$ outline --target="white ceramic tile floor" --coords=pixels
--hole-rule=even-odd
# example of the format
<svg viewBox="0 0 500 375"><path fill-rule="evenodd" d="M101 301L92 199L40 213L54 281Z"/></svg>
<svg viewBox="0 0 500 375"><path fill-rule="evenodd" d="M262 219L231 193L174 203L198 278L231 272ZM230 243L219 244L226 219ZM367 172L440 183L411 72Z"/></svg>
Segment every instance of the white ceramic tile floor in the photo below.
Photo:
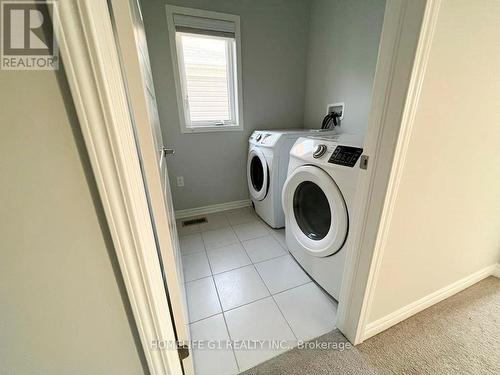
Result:
<svg viewBox="0 0 500 375"><path fill-rule="evenodd" d="M269 235L267 236L245 241L242 242L243 245L250 258L254 263L263 261L280 256L288 254L288 253L273 236Z"/></svg>
<svg viewBox="0 0 500 375"><path fill-rule="evenodd" d="M200 347L193 350L195 370L196 375L230 375L239 373L238 369L233 351L230 347L228 349L224 344L221 348L213 349L206 349L213 340L221 340L223 343L229 340L227 329L223 315L220 314L192 324L190 326L192 340L202 341L204 348Z"/></svg>
<svg viewBox="0 0 500 375"><path fill-rule="evenodd" d="M244 208L226 211L225 213L229 221L232 226L246 223L259 220L259 218L251 207Z"/></svg>
<svg viewBox="0 0 500 375"><path fill-rule="evenodd" d="M199 224L201 231L203 232L220 229L230 226L229 222L226 216L223 212L218 213L210 214L206 216L208 222Z"/></svg>
<svg viewBox="0 0 500 375"><path fill-rule="evenodd" d="M269 230L259 221L253 221L253 222L241 224L233 226L233 228L239 240L242 241L253 239L265 236L270 234Z"/></svg>
<svg viewBox="0 0 500 375"><path fill-rule="evenodd" d="M314 283L310 283L285 291L274 296L275 300L283 314L285 318L289 323L293 331L299 340L310 340L334 329L337 315L337 303L328 296Z"/></svg>
<svg viewBox="0 0 500 375"><path fill-rule="evenodd" d="M197 233L201 231L200 227L196 224L183 227L182 225L182 221L184 220L177 220L176 224L179 237L180 236L182 236L190 234Z"/></svg>
<svg viewBox="0 0 500 375"><path fill-rule="evenodd" d="M283 228L279 229L272 229L272 234L279 243L286 248L286 240L285 229Z"/></svg>
<svg viewBox="0 0 500 375"><path fill-rule="evenodd" d="M311 281L309 277L289 254L280 257L258 263L255 266L266 285L272 294L278 293L287 289L299 286Z"/></svg>
<svg viewBox="0 0 500 375"><path fill-rule="evenodd" d="M225 313L226 320L232 340L265 340L269 342L273 340L284 340L292 342L295 340L295 336L278 308L272 297L270 297L251 304L243 306ZM251 350L245 349L235 350L236 357L241 371L246 370L283 352L285 350L274 349L269 345L264 345L263 347Z"/></svg>
<svg viewBox="0 0 500 375"><path fill-rule="evenodd" d="M239 242L232 228L229 225L228 227L222 228L215 230L207 231L202 233L203 240L205 244L206 249L209 250L215 249L230 245Z"/></svg>
<svg viewBox="0 0 500 375"><path fill-rule="evenodd" d="M204 278L186 283L186 295L188 306L189 321L194 322L217 314L222 312L214 281L212 277Z"/></svg>
<svg viewBox="0 0 500 375"><path fill-rule="evenodd" d="M216 274L228 271L245 266L251 264L251 261L242 245L238 243L221 248L212 250L207 253L212 270L212 274Z"/></svg>
<svg viewBox="0 0 500 375"><path fill-rule="evenodd" d="M254 266L250 265L251 266L244 267L220 274L214 276L215 282L219 295L220 300L224 311L258 300L271 295L262 281Z"/></svg>
<svg viewBox="0 0 500 375"><path fill-rule="evenodd" d="M184 255L205 251L205 247L203 242L201 233L193 233L180 237L180 244L181 254Z"/></svg>
<svg viewBox="0 0 500 375"><path fill-rule="evenodd" d="M199 252L182 256L182 260L184 275L184 281L187 282L202 278L204 277L211 276L211 270L208 261L207 256L205 251Z"/></svg>
<svg viewBox="0 0 500 375"><path fill-rule="evenodd" d="M286 248L284 229L272 229L262 222L250 207L207 215L207 223L198 225L193 230L178 223L189 313L193 339L208 340L290 340L292 344L298 339L316 337L333 330L336 317L336 303L312 282L289 254ZM262 348L258 350L194 350L194 358L197 374L233 374L250 368L284 351Z"/></svg>

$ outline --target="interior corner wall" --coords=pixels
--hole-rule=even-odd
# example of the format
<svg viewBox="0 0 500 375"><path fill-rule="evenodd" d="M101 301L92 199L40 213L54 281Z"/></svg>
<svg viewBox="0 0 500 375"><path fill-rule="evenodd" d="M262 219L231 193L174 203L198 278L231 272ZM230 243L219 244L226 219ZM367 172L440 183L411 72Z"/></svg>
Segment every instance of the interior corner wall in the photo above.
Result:
<svg viewBox="0 0 500 375"><path fill-rule="evenodd" d="M372 89L377 59L380 36L382 28L385 6L385 0L313 0L311 9L306 91L304 117L305 126L309 128L319 128L326 113L328 103L345 102L345 112L341 127L342 132L364 135L367 127L371 101Z"/></svg>
<svg viewBox="0 0 500 375"><path fill-rule="evenodd" d="M160 119L166 146L175 148L176 154L168 158L168 166L175 210L192 208L240 200L249 199L246 175L246 169L249 135L256 129L296 128L303 126L304 110L306 63L310 2L305 0L150 0L141 2L151 61ZM241 22L243 105L244 131L185 134L180 133L179 118L165 8L167 4L240 15ZM177 187L176 176L184 176L185 187Z"/></svg>
<svg viewBox="0 0 500 375"><path fill-rule="evenodd" d="M63 71L10 71L0 70L1 125L0 130L0 211L1 215L0 236L0 374L33 375L40 374L65 375L108 374L106 375L147 374L141 344L135 334L136 330L111 240L66 80Z"/></svg>
<svg viewBox="0 0 500 375"><path fill-rule="evenodd" d="M491 0L442 0L418 106L385 247L383 251L380 270L376 284L368 322L373 326L423 300L434 293L460 283L469 277L498 263L500 252L500 126L500 34L497 29L500 22L500 2Z"/></svg>

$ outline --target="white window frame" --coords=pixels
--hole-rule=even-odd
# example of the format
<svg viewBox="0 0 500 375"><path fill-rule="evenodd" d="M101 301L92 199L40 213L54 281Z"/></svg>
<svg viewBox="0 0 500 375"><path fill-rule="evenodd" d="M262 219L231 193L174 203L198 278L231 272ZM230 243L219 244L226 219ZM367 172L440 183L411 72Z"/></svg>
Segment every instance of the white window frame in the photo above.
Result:
<svg viewBox="0 0 500 375"><path fill-rule="evenodd" d="M224 131L243 131L243 109L242 86L241 49L240 16L222 13L190 8L166 5L166 10L168 30L175 84L181 134ZM178 53L178 39L175 28L174 19L174 14L178 14L197 17L235 22L235 51L228 54L229 58L229 69L236 74L229 75L232 84L230 84L230 98L235 101L231 107L233 111L232 117L236 122L235 124L209 125L203 124L192 126L186 116L189 112L186 101L183 94L186 84L185 78L183 75L184 70L179 65L182 55ZM236 92L233 91L236 86Z"/></svg>

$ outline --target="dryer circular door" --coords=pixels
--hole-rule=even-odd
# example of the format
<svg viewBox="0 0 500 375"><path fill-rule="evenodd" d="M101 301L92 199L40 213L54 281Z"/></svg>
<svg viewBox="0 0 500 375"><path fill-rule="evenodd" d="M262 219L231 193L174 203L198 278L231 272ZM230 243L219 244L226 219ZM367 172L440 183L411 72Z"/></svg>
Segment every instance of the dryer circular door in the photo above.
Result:
<svg viewBox="0 0 500 375"><path fill-rule="evenodd" d="M253 148L249 153L248 157L247 166L247 175L248 185L251 197L258 201L262 200L266 197L268 186L269 172L267 163L264 155L259 148Z"/></svg>
<svg viewBox="0 0 500 375"><path fill-rule="evenodd" d="M305 252L317 257L326 257L334 254L342 248L346 239L348 231L348 215L345 201L339 188L331 176L319 167L308 165L297 168L287 179L283 188L282 201L285 213L288 217L286 229L291 231Z"/></svg>

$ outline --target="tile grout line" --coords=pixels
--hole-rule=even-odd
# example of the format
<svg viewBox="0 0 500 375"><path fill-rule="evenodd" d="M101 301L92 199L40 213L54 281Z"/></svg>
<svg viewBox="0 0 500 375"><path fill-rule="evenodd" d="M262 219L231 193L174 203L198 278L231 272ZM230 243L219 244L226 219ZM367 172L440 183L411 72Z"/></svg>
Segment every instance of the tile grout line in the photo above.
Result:
<svg viewBox="0 0 500 375"><path fill-rule="evenodd" d="M259 277L264 285L268 291L275 304L286 323L293 335L296 340L298 340L297 336L282 311L273 295L267 285L263 279L254 263L252 263L253 266ZM274 237L273 233L268 230L272 237L274 238ZM246 253L246 249L244 247L245 251ZM277 240L276 237L275 240ZM294 288L289 288L292 289Z"/></svg>
<svg viewBox="0 0 500 375"><path fill-rule="evenodd" d="M205 317L189 323L191 324L195 324L214 317L220 314L222 315L225 322L227 331L230 337L229 329L228 329L224 314L231 311L251 304L255 302L261 301L270 297L274 297L275 296L300 287L310 284L314 284L314 281L311 280L307 282L281 291L277 293L266 296L239 306ZM274 300L280 312L283 316L289 327L297 340L298 341L294 331L289 324L288 320L284 316L279 306L275 300ZM316 336L310 339L306 339L309 341L321 336L330 331L327 331ZM336 325L331 328L335 330ZM289 348L292 349L294 348Z"/></svg>
<svg viewBox="0 0 500 375"><path fill-rule="evenodd" d="M186 282L184 282L184 286L185 290L186 290L186 285L188 283L204 279L211 277L212 279L212 283L213 283L216 290L217 291L215 283L213 276L209 258L206 249L205 240L204 242L203 237L200 232L201 239L203 244L204 250L199 252L195 253L196 254L204 252L210 269L210 273L212 273L208 276L205 276L201 278L196 279ZM222 312L222 308L219 297L218 299L219 305ZM190 324L201 320L203 319L199 319L199 320L191 322L188 323ZM181 256L181 265L182 263L182 254ZM189 310L189 304L188 307L188 312ZM213 316L218 314L213 314L215 315L210 315ZM187 291L186 291L186 295L187 295Z"/></svg>
<svg viewBox="0 0 500 375"><path fill-rule="evenodd" d="M204 252L210 269L211 275L185 282L185 284L210 277L215 288L221 312L203 318L189 323L193 324L218 315L222 314L229 339L232 340L231 335L226 318L226 313L264 299L271 297L279 311L296 340L297 337L289 322L284 315L276 300L257 269L256 264L262 263L282 257L291 255L288 249L284 247L280 240L276 235L275 231L267 227L267 225L257 218L257 220L251 220L247 222L236 224L232 224L227 214L228 211L223 211L225 219L227 220L229 227L235 235L237 242L230 245L238 244L242 247L244 252L247 256L251 263L243 266L214 274L205 240L203 235L205 231L199 226L199 232L189 234L200 234L204 248L204 250L184 255L189 255ZM232 308L224 311L218 289L215 280L215 276L242 268L252 266L262 282L268 291L269 295ZM286 253L278 256L256 262L251 259L245 246L235 230L235 226L249 224L255 222L263 225L266 230L266 234L245 240L246 241L253 240L269 236L275 240L278 244ZM311 279L307 282L275 293L276 295L307 284L311 282ZM241 370L235 352L234 348L232 348L233 356L239 372ZM216 248L209 251L213 251L221 248ZM215 230L223 229L228 227L223 227Z"/></svg>
<svg viewBox="0 0 500 375"><path fill-rule="evenodd" d="M255 302L257 302L276 295L289 291L293 289L301 287L308 284L312 283L314 281L308 281L308 282L295 286L282 290L274 294L270 294L264 297L259 298L243 304L241 305L236 306L229 309L225 310L222 309L222 312L205 317L192 322L193 323L195 323L209 318L222 313L226 313L234 310L239 308L247 306ZM207 278L211 276L206 277Z"/></svg>
<svg viewBox="0 0 500 375"><path fill-rule="evenodd" d="M244 247L243 242L247 242L259 239L266 237L270 237L277 242L280 247L287 253L290 253L287 247L282 244L279 238L276 237L273 233L269 233L265 235L252 238L245 240L240 240L235 232L235 234L237 239ZM233 245L235 243L224 246L211 249L197 250L186 253L181 253L182 256L186 256L194 254L205 251L209 252L214 251ZM178 237L180 238L189 236L200 235L203 242L203 233L209 232L208 231L204 232L198 232L180 236ZM220 229L230 228L234 231L234 227L230 226L223 227L215 230L222 230Z"/></svg>
<svg viewBox="0 0 500 375"><path fill-rule="evenodd" d="M214 286L221 311L222 317L223 318L226 329L226 331L230 341L232 341L231 334L227 323L219 293L215 280L212 268L206 247L206 244L202 233L202 240L204 245L208 263L210 268L212 281ZM235 353L234 348L230 348L237 367L238 373L240 372L240 367ZM227 220L226 214L223 215L225 216Z"/></svg>
<svg viewBox="0 0 500 375"><path fill-rule="evenodd" d="M237 235L234 229L234 225L230 224L229 220L226 215L229 225L215 230L221 230L227 228L231 228L236 236L237 242L231 244L216 248L208 250L206 246L205 242L203 238L203 232L193 233L191 234L199 234L203 243L204 249L186 254L181 254L181 256L186 256L193 255L198 253L205 252L208 261L210 266L211 266L210 258L208 253L221 250L228 247L239 244L245 251L251 263L241 266L229 269L225 271L214 273L212 267L210 276L205 276L185 282L185 284L195 281L200 280L207 277L218 275L229 272L249 266L253 264L259 264L282 257L288 255L293 257L287 248L283 246L279 240L274 234L273 229L267 228L267 224L264 223L259 220L256 222L259 222L265 226L268 233L267 235L253 238L246 240L241 240ZM251 241L265 237L270 237L277 242L280 248L285 251L285 254L272 257L267 259L256 261L254 262L249 255L248 252L243 243L244 242ZM249 221L248 223L236 224L236 226L242 225L250 223ZM291 289L289 288L284 290Z"/></svg>
<svg viewBox="0 0 500 375"><path fill-rule="evenodd" d="M190 282L198 280L205 278L211 277L216 293L221 312L224 322L229 339L232 341L231 334L227 322L224 309L223 309L219 293L215 279L206 244L203 234L202 228L198 226L200 232L190 233L193 234L199 234L201 238L204 247L204 251L194 252L193 254L204 252L210 269L211 275L201 278L189 281ZM223 212L224 216L228 223L237 240L240 245L249 259L251 261L250 257L248 257L248 254L243 246L242 242L236 233L232 224L228 217L226 212ZM233 347L231 350L237 367L238 374L241 370ZM190 325L205 319L218 315L219 314L215 314L208 317L191 322L189 322ZM184 289L186 286L187 282L184 283ZM182 263L182 252L181 254L181 265Z"/></svg>
<svg viewBox="0 0 500 375"><path fill-rule="evenodd" d="M224 212L224 214L232 230L235 234L238 241L238 242L243 249L248 258L252 262L251 258L249 257L247 252L241 240L235 230L233 225L226 212ZM226 312L222 307L221 303L221 307L223 311L222 313L226 327L227 331L231 341L233 341L232 340L229 328L227 324L226 316ZM238 368L238 372L241 372L241 368L236 355L235 352L234 347L232 350ZM232 310L228 310L226 311L231 311ZM214 277L214 281L215 283L215 279Z"/></svg>
<svg viewBox="0 0 500 375"><path fill-rule="evenodd" d="M293 335L296 340L298 340L297 337L290 324L284 315L270 290L267 285L258 271L258 270L254 263L252 263L252 267L253 266L255 271L264 285L268 291L269 294L278 309L278 310L284 319L286 323ZM240 244L243 246L244 251L248 254L246 250L243 245L244 244Z"/></svg>
<svg viewBox="0 0 500 375"><path fill-rule="evenodd" d="M239 242L240 245L246 253L246 251L243 246L236 232L235 231L230 219L228 218L227 211L223 213L236 237ZM228 324L227 323L226 316L226 312L222 307L223 312L222 313L226 327L228 333L231 341L232 341L232 339ZM241 371L241 368L236 355L234 348L232 348L233 353L238 369L238 373L242 372Z"/></svg>
<svg viewBox="0 0 500 375"><path fill-rule="evenodd" d="M211 272L211 275L198 278L184 283L185 284L211 277L215 280L214 276L219 275L237 270L243 268L273 260L282 257L287 256L291 256L290 252L286 249L283 246L270 232L269 236L274 238L278 243L278 245L287 253L282 255L281 255L267 259L256 262L252 261L246 249L243 244L243 242L255 239L262 238L264 237L257 237L247 240L242 241L236 235L237 242L223 247L210 250L206 250L206 246L202 235L202 241L204 245L205 250L198 251L198 253L205 251ZM211 266L210 259L207 254L212 251L216 251L225 247L234 245L239 243L240 244L252 263L242 266L238 267L225 271L214 274ZM272 294L269 289L267 290L270 292L270 296L275 295L279 294L298 287L302 286L311 282L311 279L307 282L288 288L282 290L276 293ZM263 299L269 297L269 296L266 296L233 308L224 311L230 311L234 309L238 308ZM260 275L260 274L256 268L256 270L267 289L267 286ZM229 227L234 231L233 225L229 224ZM241 224L237 224L235 225L249 224L247 223L243 223ZM219 229L228 228L226 227L222 228Z"/></svg>
<svg viewBox="0 0 500 375"><path fill-rule="evenodd" d="M270 293L270 295L256 299L241 305L236 306L218 313L207 316L196 320L189 323L190 324L194 324L221 314L223 314L249 305L255 302L258 302L268 298L273 297L278 295L304 286L310 284L317 284L313 280L309 280L309 281L289 288L285 289L273 294ZM278 306L278 309L280 309L279 306L275 300L275 302ZM212 276L207 276L206 279ZM287 322L289 321L284 317ZM294 333L293 329L291 333Z"/></svg>
<svg viewBox="0 0 500 375"><path fill-rule="evenodd" d="M253 262L246 251L246 250L243 246L243 249L247 255L250 259L251 263L241 266L224 271L216 273L212 273L211 275L202 277L188 281L185 281L185 284L200 280L208 277L213 276L219 275L237 270L246 267L257 264L264 263L268 261L275 260L281 257L291 256L290 255L289 253L281 255L264 260L256 262ZM208 261L210 266L210 259L207 254ZM200 253L202 252L197 252Z"/></svg>
<svg viewBox="0 0 500 375"><path fill-rule="evenodd" d="M270 294L270 295L279 311L282 316L287 324L295 339L298 341L297 337L290 324L284 315L282 311L270 290L265 283L262 277L255 266L256 265L253 265L259 277L267 289ZM294 288L289 288L292 289Z"/></svg>
<svg viewBox="0 0 500 375"><path fill-rule="evenodd" d="M243 242L238 235L233 225L227 216L226 212L225 215L232 229L235 233L240 245L247 256L250 260L253 267L257 273L257 274L268 291L271 297L272 297L272 296L269 290L262 279L256 268L245 247L244 248ZM239 370L240 370L240 366L237 359L236 359L237 365ZM225 311L223 311L224 320L225 320L227 326L227 323L225 317ZM251 303L256 302L257 301L252 301L247 304L247 305ZM277 304L273 297L273 302L274 301L277 306ZM292 330L292 334L296 337L294 333ZM236 357L235 353L233 348L233 352L236 358ZM229 334L229 327L227 327L227 328ZM269 296L264 297L268 299ZM241 306L237 306L240 307L245 306L243 305ZM239 223L241 224L239 225L243 224L245 223ZM236 306L233 310L237 308ZM232 310L227 310L230 311Z"/></svg>
<svg viewBox="0 0 500 375"><path fill-rule="evenodd" d="M232 225L226 214L226 210L224 214L229 225L218 229L209 230L212 231L221 230L227 228L231 228L231 229L235 235L237 242L224 246L212 249L207 249L205 241L203 238L203 231L196 233L192 233L192 235L199 234L204 246L204 250L193 252L186 254L181 254L181 256L187 256L199 253L205 251L209 265L210 263L210 259L209 254L210 252L219 250L233 245L238 244L244 249L251 263L243 266L237 267L224 271L216 273L215 274L211 268L211 276L218 275L223 273L232 271L254 264L262 263L271 260L287 255L290 255L290 253L281 243L278 238L276 238L272 230L266 226L268 225L259 220L253 221ZM270 237L274 239L278 244L280 248L284 250L286 254L281 255L255 262L251 259L247 252L243 242L259 239L259 238ZM236 226L248 224L253 222L257 222L263 225L267 231L266 235L256 237L245 240L241 240L238 236L234 228ZM196 281L204 278L209 276L202 277L185 282L185 283Z"/></svg>
<svg viewBox="0 0 500 375"><path fill-rule="evenodd" d="M191 322L189 322L189 325L195 324L203 321L207 319L209 319L221 314L223 313L221 312L219 312L214 314L195 320Z"/></svg>

